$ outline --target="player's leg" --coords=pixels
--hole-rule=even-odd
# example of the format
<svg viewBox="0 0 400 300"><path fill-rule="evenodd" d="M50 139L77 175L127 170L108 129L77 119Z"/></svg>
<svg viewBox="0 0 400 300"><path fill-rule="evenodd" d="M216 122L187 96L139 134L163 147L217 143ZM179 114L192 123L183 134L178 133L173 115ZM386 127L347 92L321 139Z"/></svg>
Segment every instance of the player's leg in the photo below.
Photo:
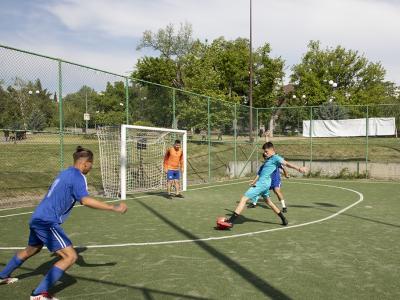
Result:
<svg viewBox="0 0 400 300"><path fill-rule="evenodd" d="M263 190L263 186L257 186L257 185L253 187L250 187L242 197L234 212L229 219L226 220L227 223L232 225L229 227L232 227L234 223L240 215L245 208L248 200L253 199L257 197L261 194Z"/></svg>
<svg viewBox="0 0 400 300"><path fill-rule="evenodd" d="M285 202L283 194L281 190L280 186L277 186L276 188L275 186L273 190L278 199L279 200L282 207L282 212L286 213L287 212L287 208Z"/></svg>
<svg viewBox="0 0 400 300"><path fill-rule="evenodd" d="M60 256L60 260L56 262L33 292L30 299L41 299L40 296L44 296L53 299L48 293L50 288L62 277L64 273L68 268L74 264L78 257L77 254L72 245L72 243L63 230L60 226L56 225L57 226L50 227L39 231L39 235L43 240L49 251L54 252L59 256Z"/></svg>
<svg viewBox="0 0 400 300"><path fill-rule="evenodd" d="M170 169L169 171L168 169L167 174L167 191L168 197L171 197L171 189L173 182L173 174Z"/></svg>
<svg viewBox="0 0 400 300"><path fill-rule="evenodd" d="M13 271L19 267L28 259L32 256L38 253L42 249L43 245L42 241L38 238L35 232L31 229L29 238L28 245L24 250L17 252L0 273L0 284L7 284L16 282L19 279L10 277Z"/></svg>
<svg viewBox="0 0 400 300"><path fill-rule="evenodd" d="M269 193L268 194L264 194L263 197L266 203L280 218L282 222L282 225L286 226L287 224L288 226L288 222L287 220L283 214L276 205L272 202L270 198Z"/></svg>
<svg viewBox="0 0 400 300"><path fill-rule="evenodd" d="M254 208L258 205L257 204L259 198L260 197L256 196L252 198L251 198L249 203L247 207L250 208Z"/></svg>
<svg viewBox="0 0 400 300"><path fill-rule="evenodd" d="M41 251L42 245L33 247L28 245L25 249L18 252L14 255L14 256L0 273L0 284L9 284L18 281L18 279L14 277L10 277L13 271L19 267L28 259L32 256Z"/></svg>
<svg viewBox="0 0 400 300"><path fill-rule="evenodd" d="M181 194L180 185L180 171L178 170L176 171L175 171L174 175L174 179L176 191L176 197L183 198L185 197Z"/></svg>

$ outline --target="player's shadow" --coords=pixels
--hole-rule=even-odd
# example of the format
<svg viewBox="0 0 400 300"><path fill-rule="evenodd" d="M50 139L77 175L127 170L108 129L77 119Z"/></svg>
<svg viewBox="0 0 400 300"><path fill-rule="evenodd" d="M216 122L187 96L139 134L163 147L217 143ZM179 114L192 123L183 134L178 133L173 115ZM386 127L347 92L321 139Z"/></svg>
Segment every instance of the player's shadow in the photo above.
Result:
<svg viewBox="0 0 400 300"><path fill-rule="evenodd" d="M291 298L282 292L271 285L269 283L259 276L243 266L233 259L211 246L205 241L200 240L200 238L189 231L182 228L160 213L140 200L137 202L144 207L165 223L178 232L190 239L205 251L216 258L228 268L229 268L255 288L265 295L267 297L273 299L290 300Z"/></svg>
<svg viewBox="0 0 400 300"><path fill-rule="evenodd" d="M262 221L257 219L250 218L244 215L240 215L235 221L235 225L240 224L242 224L248 222L260 223L267 224L279 224L275 222ZM235 212L233 211L228 209L224 209L230 213L225 215L227 216L225 217L229 217Z"/></svg>
<svg viewBox="0 0 400 300"><path fill-rule="evenodd" d="M50 268L60 259L56 253L52 253L51 257L53 258L49 261L44 263L31 272L22 274L18 276L19 280L26 278L39 275L46 275ZM117 264L115 262L103 263L100 264L96 263L87 263L81 253L88 249L85 247L77 247L75 249L78 255L76 263L74 263L81 267L94 267L109 266L113 266ZM70 276L66 271L60 279L59 283L51 288L50 292L56 293L76 283L78 281L74 277Z"/></svg>

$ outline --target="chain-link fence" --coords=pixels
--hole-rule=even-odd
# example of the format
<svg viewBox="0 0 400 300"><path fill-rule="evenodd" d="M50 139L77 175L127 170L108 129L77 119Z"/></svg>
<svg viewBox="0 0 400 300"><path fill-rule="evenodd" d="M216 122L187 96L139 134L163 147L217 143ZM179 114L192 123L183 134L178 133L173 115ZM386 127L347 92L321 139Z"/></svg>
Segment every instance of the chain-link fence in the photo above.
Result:
<svg viewBox="0 0 400 300"><path fill-rule="evenodd" d="M96 158L99 154L95 127L103 125L135 124L140 125L184 129L188 131L188 184L204 183L247 175L256 171L261 162L260 147L267 139L277 144L277 151L290 161L295 161L308 167L311 175L369 177L399 179L400 145L396 135L380 137L366 135L362 137L322 138L303 134L304 121L355 119L384 118L394 118L399 129L400 105L350 106L337 106L332 104L316 107L294 107L263 109L251 109L247 106L152 83L9 47L0 45L0 189L0 207L21 206L40 201L58 172L72 163L72 153L78 144L94 150ZM103 192L99 163L95 167L88 177L89 188L92 194L101 196Z"/></svg>

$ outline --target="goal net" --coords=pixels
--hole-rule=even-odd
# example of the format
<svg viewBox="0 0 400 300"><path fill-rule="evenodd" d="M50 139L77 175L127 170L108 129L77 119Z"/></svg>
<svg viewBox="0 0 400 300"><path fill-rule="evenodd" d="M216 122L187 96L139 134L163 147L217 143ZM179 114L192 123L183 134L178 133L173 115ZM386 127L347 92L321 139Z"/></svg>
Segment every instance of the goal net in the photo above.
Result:
<svg viewBox="0 0 400 300"><path fill-rule="evenodd" d="M186 168L187 134L185 130L178 130L162 128L128 125L108 126L98 128L97 133L99 145L101 173L103 186L106 197L126 199L126 195L130 193L140 192L154 190L160 190L166 188L166 175L163 166L164 157L166 150L174 144L175 140L180 140L183 154L183 173L180 179L182 190L186 190Z"/></svg>

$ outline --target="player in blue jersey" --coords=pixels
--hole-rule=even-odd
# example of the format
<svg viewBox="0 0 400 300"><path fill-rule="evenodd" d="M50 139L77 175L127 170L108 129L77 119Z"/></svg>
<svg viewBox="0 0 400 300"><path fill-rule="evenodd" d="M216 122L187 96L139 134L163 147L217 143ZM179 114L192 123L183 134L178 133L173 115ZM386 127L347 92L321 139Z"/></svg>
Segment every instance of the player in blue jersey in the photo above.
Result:
<svg viewBox="0 0 400 300"><path fill-rule="evenodd" d="M272 190L275 194L280 202L280 203L282 207L282 212L285 213L287 212L287 209L281 188L281 170L286 178L290 178L286 168L280 164L279 164L277 168L275 170L271 175L271 181L270 190ZM259 197L255 197L254 199L251 199L248 208L256 208ZM251 186L255 185L256 182L264 164L263 164L257 174L257 177L252 181ZM266 161L267 158L264 152L263 156Z"/></svg>
<svg viewBox="0 0 400 300"><path fill-rule="evenodd" d="M265 162L260 173L257 181L254 186L250 187L242 197L232 216L228 219L218 219L217 226L221 229L226 229L231 228L236 220L240 215L246 206L247 201L256 197L261 196L264 198L268 206L280 217L282 221L282 225L286 226L288 222L281 211L277 208L269 198L269 190L271 183L271 175L280 164L287 167L292 168L304 174L306 170L304 167L299 167L286 161L281 157L275 153L274 145L270 142L266 142L262 147L265 154L268 159Z"/></svg>
<svg viewBox="0 0 400 300"><path fill-rule="evenodd" d="M74 264L78 257L70 239L68 237L61 226L68 217L76 202L78 202L85 206L92 208L123 213L127 212L127 207L125 203L111 205L94 199L89 196L86 179L85 175L92 169L93 159L93 155L92 151L78 146L73 156L74 161L74 165L65 170L60 173L52 184L44 198L37 207L34 212L29 223L30 233L27 247L17 253L0 273L0 283L6 284L15 282L19 279L11 277L11 273L28 259L41 251L44 244L51 252L55 252L60 258L47 273L42 281L32 293L30 299L33 300L58 300L49 294L49 290L63 275L66 270Z"/></svg>

